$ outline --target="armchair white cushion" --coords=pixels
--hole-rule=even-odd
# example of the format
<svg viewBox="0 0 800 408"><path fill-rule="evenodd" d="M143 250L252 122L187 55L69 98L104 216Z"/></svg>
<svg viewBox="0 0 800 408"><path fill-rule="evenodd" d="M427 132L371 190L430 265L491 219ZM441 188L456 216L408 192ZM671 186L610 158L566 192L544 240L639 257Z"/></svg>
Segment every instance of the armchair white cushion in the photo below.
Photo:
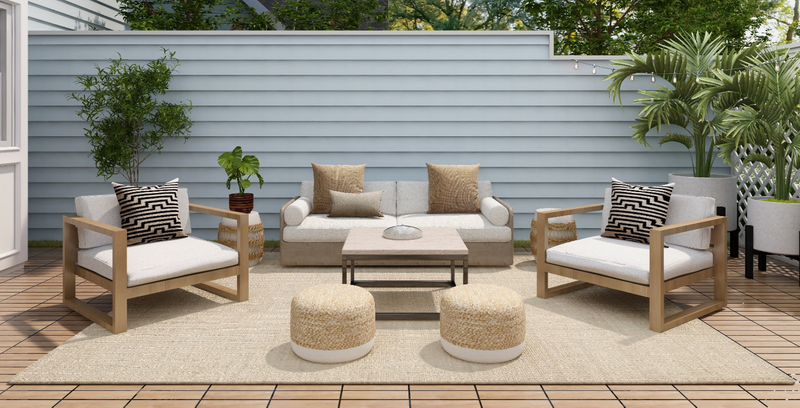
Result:
<svg viewBox="0 0 800 408"><path fill-rule="evenodd" d="M595 236L566 243L547 249L547 262L558 265L587 271L631 282L648 285L650 278L650 245L610 238ZM664 279L667 280L713 266L713 255L710 251L698 250L675 245L664 248Z"/></svg>
<svg viewBox="0 0 800 408"><path fill-rule="evenodd" d="M127 247L127 286L131 287L184 275L236 265L239 259L238 252L223 245L190 236L183 238L153 243L135 245ZM107 245L78 251L77 264L113 281L113 272L112 245Z"/></svg>
<svg viewBox="0 0 800 408"><path fill-rule="evenodd" d="M492 197L485 197L480 202L481 213L493 224L497 226L505 225L508 223L509 215L508 209Z"/></svg>

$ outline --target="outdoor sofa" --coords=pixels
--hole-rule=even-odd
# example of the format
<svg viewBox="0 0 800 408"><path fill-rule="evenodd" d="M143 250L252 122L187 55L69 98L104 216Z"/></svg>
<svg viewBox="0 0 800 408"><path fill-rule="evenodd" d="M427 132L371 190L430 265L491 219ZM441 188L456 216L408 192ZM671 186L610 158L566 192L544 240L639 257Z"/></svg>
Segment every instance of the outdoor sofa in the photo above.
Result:
<svg viewBox="0 0 800 408"><path fill-rule="evenodd" d="M480 213L428 214L428 182L410 181L379 181L363 183L363 192L383 191L381 206L382 217L361 218L351 217L330 217L326 214L311 214L314 188L314 181L302 181L300 191L300 196L293 198L280 209L280 265L320 265L337 266L342 264L342 249L350 228L369 227L388 227L401 224L422 228L440 227L456 229L469 250L469 266L480 265L502 266L513 264L513 212L510 206L492 195L492 186L490 181L479 181L478 192L480 203ZM416 261L415 264L429 264L437 261ZM398 264L397 260L377 264Z"/></svg>

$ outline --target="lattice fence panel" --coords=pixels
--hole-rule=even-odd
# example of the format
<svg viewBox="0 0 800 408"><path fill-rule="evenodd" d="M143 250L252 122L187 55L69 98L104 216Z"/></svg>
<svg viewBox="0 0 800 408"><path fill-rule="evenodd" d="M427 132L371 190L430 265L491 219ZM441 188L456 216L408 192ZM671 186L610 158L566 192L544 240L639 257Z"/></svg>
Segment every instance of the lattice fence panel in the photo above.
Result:
<svg viewBox="0 0 800 408"><path fill-rule="evenodd" d="M755 196L769 196L773 195L774 189L774 170L766 168L762 163L751 163L743 164L742 159L746 153L765 153L772 157L773 151L771 146L764 148L757 146L748 146L745 150L741 149L732 155L732 161L734 170L738 177L738 197L739 215L738 220L740 229L739 233L741 242L744 243L744 236L745 226L747 222L747 198ZM794 184L793 198L800 200L800 171L794 174L793 186Z"/></svg>

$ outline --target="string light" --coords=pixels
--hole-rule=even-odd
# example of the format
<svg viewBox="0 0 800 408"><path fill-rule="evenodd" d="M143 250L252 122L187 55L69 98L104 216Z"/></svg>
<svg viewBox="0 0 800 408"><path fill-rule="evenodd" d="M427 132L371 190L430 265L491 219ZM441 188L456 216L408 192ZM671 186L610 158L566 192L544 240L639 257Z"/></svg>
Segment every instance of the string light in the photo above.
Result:
<svg viewBox="0 0 800 408"><path fill-rule="evenodd" d="M700 76L699 73L696 77L696 83L698 83L699 85L700 81Z"/></svg>
<svg viewBox="0 0 800 408"><path fill-rule="evenodd" d="M655 83L656 81L655 75L656 74L652 73L651 80L652 83Z"/></svg>
<svg viewBox="0 0 800 408"><path fill-rule="evenodd" d="M595 75L597 70L597 69L596 65L593 65L593 67L592 74Z"/></svg>
<svg viewBox="0 0 800 408"><path fill-rule="evenodd" d="M634 81L634 75L631 75L630 77L630 81Z"/></svg>
<svg viewBox="0 0 800 408"><path fill-rule="evenodd" d="M677 83L677 74L673 73L672 83L675 84Z"/></svg>
<svg viewBox="0 0 800 408"><path fill-rule="evenodd" d="M780 69L778 61L776 61L775 64L775 71L778 72L779 72Z"/></svg>
<svg viewBox="0 0 800 408"><path fill-rule="evenodd" d="M577 70L579 69L579 64L578 60L575 60L575 62L574 69Z"/></svg>

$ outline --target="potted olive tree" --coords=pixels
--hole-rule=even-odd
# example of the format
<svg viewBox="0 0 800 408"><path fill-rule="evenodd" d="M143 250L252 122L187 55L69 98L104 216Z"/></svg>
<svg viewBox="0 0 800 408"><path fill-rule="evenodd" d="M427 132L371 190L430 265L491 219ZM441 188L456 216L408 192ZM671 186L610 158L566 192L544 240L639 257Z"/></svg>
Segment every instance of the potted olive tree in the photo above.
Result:
<svg viewBox="0 0 800 408"><path fill-rule="evenodd" d="M228 177L226 183L226 187L230 190L232 181L236 182L240 192L229 194L229 210L238 212L249 213L253 210L253 193L245 193L245 189L251 186L250 176L256 175L259 181L259 188L263 187L264 180L259 173L260 164L257 158L251 154L243 157L242 148L238 146L231 152L227 152L220 155L218 159L218 163L225 171Z"/></svg>
<svg viewBox="0 0 800 408"><path fill-rule="evenodd" d="M720 156L730 163L732 153L745 150L749 146L760 146L762 151L747 154L742 160L747 164L759 163L770 169L775 180L767 180L773 184L774 196L748 198L747 206L747 224L753 226L753 246L755 250L784 255L800 255L798 231L800 231L800 201L790 199L796 187L793 183L800 161L800 138L797 134L800 129L800 62L795 58L788 58L788 50L777 50L748 57L748 63L753 67L746 70L727 72L717 69L712 77L701 80L709 87L698 94L701 110L721 99L732 101L734 105L717 116L722 118L714 121L727 131L722 135Z"/></svg>
<svg viewBox="0 0 800 408"><path fill-rule="evenodd" d="M660 137L659 145L672 142L682 144L690 151L693 173L670 173L669 182L675 182L674 192L679 194L714 197L718 205L725 207L728 218L728 231L737 231L737 191L736 176L728 174L712 174L711 170L717 155L717 146L725 130L720 126L722 118L719 114L736 103L729 98L711 97L714 101L701 107L698 92L713 86L700 80L703 76L710 76L713 69L740 69L746 66L750 57L758 54L760 47L756 46L739 50L726 49L723 40L708 33L688 34L684 33L671 40L665 41L659 50L647 55L626 54L631 60L613 60L612 65L619 67L604 79L612 81L608 88L613 99L622 102L620 88L629 77L636 74L649 74L663 79L668 85L656 85L656 90L639 90L642 96L633 102L642 105L632 137L640 144L649 147L647 136L653 129L657 135L666 127L666 132Z"/></svg>
<svg viewBox="0 0 800 408"><path fill-rule="evenodd" d="M191 100L187 106L183 103L170 103L157 98L166 93L173 74L180 62L174 58L175 53L162 48L164 55L160 58L150 62L145 66L127 63L120 55L118 59L112 59L107 67L95 66L97 74L78 77L76 81L83 89L81 93L72 93L67 97L81 103L81 109L76 113L88 122L85 134L92 148L91 152L98 170L98 176L103 176L106 180L117 174L122 175L130 185L138 186L140 165L152 154L162 152L166 139L171 137L188 139L193 122L189 119L189 113L192 109Z"/></svg>

